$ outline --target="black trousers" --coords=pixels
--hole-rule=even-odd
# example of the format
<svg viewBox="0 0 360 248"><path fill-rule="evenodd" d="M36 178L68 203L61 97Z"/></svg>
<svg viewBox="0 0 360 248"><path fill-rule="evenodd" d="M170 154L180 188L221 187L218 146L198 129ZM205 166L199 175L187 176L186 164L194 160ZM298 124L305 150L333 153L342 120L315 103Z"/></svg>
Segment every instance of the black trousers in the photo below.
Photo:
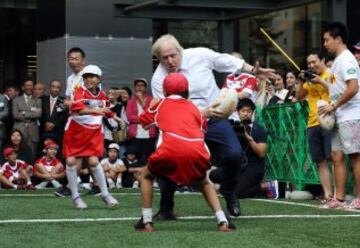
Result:
<svg viewBox="0 0 360 248"><path fill-rule="evenodd" d="M261 187L261 183L264 177L264 170L255 167L250 164L244 168L238 173L237 180L234 190L235 195L239 198L248 198L255 197L264 196L264 193ZM223 172L222 168L218 168L210 172L210 180L215 183L221 182L223 176Z"/></svg>

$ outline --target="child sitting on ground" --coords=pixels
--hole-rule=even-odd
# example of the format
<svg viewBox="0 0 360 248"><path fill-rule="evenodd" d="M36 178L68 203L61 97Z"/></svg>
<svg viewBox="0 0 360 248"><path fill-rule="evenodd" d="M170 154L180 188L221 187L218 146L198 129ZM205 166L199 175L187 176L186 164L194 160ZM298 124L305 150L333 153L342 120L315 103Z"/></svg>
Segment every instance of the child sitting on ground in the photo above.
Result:
<svg viewBox="0 0 360 248"><path fill-rule="evenodd" d="M199 187L216 217L218 224L217 231L226 232L232 231L236 227L229 223L222 209L217 195L213 186L206 176L206 172L210 167L210 156L209 151L205 143L203 130L206 128L206 119L203 118L199 110L188 98L188 80L180 73L170 73L164 80L163 89L165 98L157 102L153 102L149 109L140 115L140 119L141 123L144 128L154 124L160 129L160 135L156 150L149 158L147 166L143 168L140 184L141 184L142 204L142 217L135 226L135 230L149 232L154 231L152 219L152 207L153 191L152 182L155 177L166 178L171 180L179 185L184 185L195 184Z"/></svg>
<svg viewBox="0 0 360 248"><path fill-rule="evenodd" d="M2 178L2 184L5 188L22 189L27 189L31 190L35 189L31 181L30 177L32 166L29 166L26 162L17 159L17 153L12 147L8 147L4 149L3 156L7 160L2 166L0 173L3 177Z"/></svg>
<svg viewBox="0 0 360 248"><path fill-rule="evenodd" d="M66 175L65 173L65 169L63 165L56 157L59 147L53 140L49 140L45 142L44 151L45 155L37 160L35 163L33 172L36 179L41 182L36 185L36 189L44 189L50 182L54 188L59 188L63 185L58 181L64 179Z"/></svg>
<svg viewBox="0 0 360 248"><path fill-rule="evenodd" d="M124 165L123 161L119 158L118 158L120 150L120 149L119 145L115 143L111 143L108 147L108 152L107 150L108 157L103 159L100 163L102 166L110 189L115 188L116 186L117 189L122 188L122 173L126 171L126 167Z"/></svg>
<svg viewBox="0 0 360 248"><path fill-rule="evenodd" d="M124 164L127 170L123 175L123 186L126 187L138 188L139 187L139 183L141 176L141 171L145 164L142 160L138 160L139 155L136 147L133 146L129 146L124 154L125 156L123 159Z"/></svg>

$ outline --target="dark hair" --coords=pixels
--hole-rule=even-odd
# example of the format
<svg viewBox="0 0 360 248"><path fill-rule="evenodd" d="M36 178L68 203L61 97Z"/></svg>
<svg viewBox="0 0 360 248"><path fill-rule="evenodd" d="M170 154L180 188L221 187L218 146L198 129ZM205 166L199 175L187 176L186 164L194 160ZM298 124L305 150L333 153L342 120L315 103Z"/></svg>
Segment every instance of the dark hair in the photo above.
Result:
<svg viewBox="0 0 360 248"><path fill-rule="evenodd" d="M335 59L335 55L333 54L326 54L325 57L325 63L329 62L330 61L334 61Z"/></svg>
<svg viewBox="0 0 360 248"><path fill-rule="evenodd" d="M5 90L12 88L15 88L13 89L18 90L18 86L16 84L12 83L8 83L7 85L6 83Z"/></svg>
<svg viewBox="0 0 360 248"><path fill-rule="evenodd" d="M251 99L247 98L243 98L245 99L239 99L237 106L237 108L235 109L239 110L245 107L249 107L254 111L256 107L254 103Z"/></svg>
<svg viewBox="0 0 360 248"><path fill-rule="evenodd" d="M19 133L21 137L21 141L19 145L19 147L22 147L24 141L24 137L22 133L19 129L14 129L9 133L8 146L12 146L14 145L11 140L11 136L16 132L18 132Z"/></svg>
<svg viewBox="0 0 360 248"><path fill-rule="evenodd" d="M132 96L132 92L130 88L126 86L122 87L122 89L126 91L127 91L128 94L131 99Z"/></svg>
<svg viewBox="0 0 360 248"><path fill-rule="evenodd" d="M348 35L349 33L347 28L343 23L339 22L334 22L329 24L324 28L323 33L329 33L330 36L334 39L338 37L340 37L341 38L343 43L346 44L347 44L348 40Z"/></svg>
<svg viewBox="0 0 360 248"><path fill-rule="evenodd" d="M33 79L29 78L26 78L22 80L22 86L24 86L26 82L30 81L34 84L32 85L35 85L35 83Z"/></svg>
<svg viewBox="0 0 360 248"><path fill-rule="evenodd" d="M85 58L85 54L84 50L80 49L82 48L76 47L71 48L67 53L67 57L68 56L72 53L79 53L81 54L83 58Z"/></svg>
<svg viewBox="0 0 360 248"><path fill-rule="evenodd" d="M319 48L315 48L311 49L308 53L307 58L310 55L317 55L320 60L323 60L325 58L325 54L323 50Z"/></svg>

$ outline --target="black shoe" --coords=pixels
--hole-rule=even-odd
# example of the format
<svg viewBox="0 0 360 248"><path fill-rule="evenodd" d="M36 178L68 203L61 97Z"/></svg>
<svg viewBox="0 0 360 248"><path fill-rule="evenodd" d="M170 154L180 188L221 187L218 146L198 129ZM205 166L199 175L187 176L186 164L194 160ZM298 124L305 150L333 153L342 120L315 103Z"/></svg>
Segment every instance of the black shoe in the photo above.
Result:
<svg viewBox="0 0 360 248"><path fill-rule="evenodd" d="M93 185L91 189L86 193L89 195L97 196L101 195L101 192L99 187L94 185Z"/></svg>
<svg viewBox="0 0 360 248"><path fill-rule="evenodd" d="M71 190L69 188L65 187L61 187L61 188L54 192L55 196L62 197L67 197L71 196Z"/></svg>
<svg viewBox="0 0 360 248"><path fill-rule="evenodd" d="M143 218L144 217L141 217L138 222L134 225L134 229L137 231L146 232L151 232L155 231L153 222L144 223Z"/></svg>
<svg viewBox="0 0 360 248"><path fill-rule="evenodd" d="M172 210L168 211L163 211L159 210L153 217L156 219L167 221L170 220L175 220L177 219L176 216Z"/></svg>
<svg viewBox="0 0 360 248"><path fill-rule="evenodd" d="M228 211L231 216L233 216L237 217L241 215L240 203L238 199L236 198L235 194L231 193L230 194L226 193L223 194L223 195L226 202L226 206Z"/></svg>

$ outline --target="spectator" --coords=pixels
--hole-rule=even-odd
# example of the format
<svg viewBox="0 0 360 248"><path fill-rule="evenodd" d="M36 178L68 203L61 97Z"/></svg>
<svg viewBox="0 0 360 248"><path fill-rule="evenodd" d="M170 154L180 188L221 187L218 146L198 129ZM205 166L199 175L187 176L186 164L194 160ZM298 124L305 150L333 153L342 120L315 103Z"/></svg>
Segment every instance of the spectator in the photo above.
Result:
<svg viewBox="0 0 360 248"><path fill-rule="evenodd" d="M40 99L41 98L45 95L45 90L46 90L45 86L42 82L38 82L34 85L33 96Z"/></svg>
<svg viewBox="0 0 360 248"><path fill-rule="evenodd" d="M25 162L21 160L17 159L17 152L11 147L7 147L6 149L5 147L3 154L6 161L2 166L1 170L3 175L11 184L5 183L5 185L11 185L13 189L14 188L23 189L25 188L31 190L35 189L36 188L32 185L31 180L29 175L32 169L32 166L30 166ZM12 184L16 184L17 186L18 187L13 186Z"/></svg>
<svg viewBox="0 0 360 248"><path fill-rule="evenodd" d="M346 204L345 199L345 188L347 177L346 167L344 162L334 163L334 175L336 184L335 195L333 199L326 204L330 208L336 208L343 207L351 209L360 209L360 115L360 94L359 87L360 71L359 66L354 56L347 48L348 35L348 31L345 25L339 22L335 22L328 25L323 31L324 46L329 53L335 54L336 57L331 68L332 74L327 82L331 101L331 104L323 106L319 108L319 115L335 113L336 121L336 127L332 133L332 156L335 162L336 157L341 157L343 153L349 156L353 170L353 173L356 185L356 197L350 204Z"/></svg>
<svg viewBox="0 0 360 248"><path fill-rule="evenodd" d="M270 89L268 92L271 97L269 101L269 104L281 104L288 100L289 95L289 91L285 88L285 83L284 76L283 72L279 71L276 71L275 75L274 86L274 90Z"/></svg>
<svg viewBox="0 0 360 248"><path fill-rule="evenodd" d="M297 76L296 78L295 72L291 71L288 71L286 75L286 89L290 91L289 92L288 100L294 103L295 102L297 101L296 96L295 98L296 93L296 89L298 81Z"/></svg>
<svg viewBox="0 0 360 248"><path fill-rule="evenodd" d="M59 161L56 157L59 147L55 142L51 140L46 140L44 149L45 151L45 155L37 160L35 163L33 172L35 177L39 182L36 186L37 189L44 189L50 182L54 188L59 188L62 186L59 181L64 179L66 175L65 172L64 167L60 160Z"/></svg>
<svg viewBox="0 0 360 248"><path fill-rule="evenodd" d="M307 128L307 133L310 149L310 153L314 162L315 162L318 168L319 176L324 193L324 198L327 202L332 199L333 195L331 174L328 167L328 162L331 161L331 131L321 128L317 113L318 111L317 102L321 99L328 102L330 99L328 89L326 82L331 75L330 71L325 64L325 58L320 49L312 49L309 53L306 59L308 68L313 70L316 73L313 78L308 81L302 80L304 71L300 75L301 82L300 83L296 93L296 99L301 100L307 98L308 100L309 110Z"/></svg>
<svg viewBox="0 0 360 248"><path fill-rule="evenodd" d="M146 162L148 158L155 148L155 140L157 136L157 131L155 127L152 127L148 130L143 129L140 123L140 119L139 118L140 114L147 110L153 98L152 96L148 95L146 91L147 83L146 79L140 78L134 80L135 94L132 98L128 101L126 109L126 115L129 122L129 131L128 129L129 136L129 141L130 145L141 149L140 155L140 159Z"/></svg>
<svg viewBox="0 0 360 248"><path fill-rule="evenodd" d="M12 84L8 84L5 88L4 95L8 101L8 109L9 113L5 119L3 121L5 125L6 134L7 133L8 133L12 130L14 121L13 119L12 112L12 102L14 98L18 95L18 90L16 85Z"/></svg>
<svg viewBox="0 0 360 248"><path fill-rule="evenodd" d="M252 197L267 196L274 199L278 199L278 182L276 181L264 182L265 168L265 157L267 144L266 143L267 135L265 129L255 122L252 122L255 105L250 99L243 99L238 102L237 111L240 121L234 123L234 129L241 144L245 151L245 157L243 161L242 168L237 177L237 183L235 187L235 193L238 198L247 198ZM223 173L222 168L218 168L210 172L210 179L215 183L219 183L222 179Z"/></svg>
<svg viewBox="0 0 360 248"><path fill-rule="evenodd" d="M122 182L123 187L130 187L137 188L139 187L139 183L141 176L141 171L144 166L145 166L145 162L139 159L138 147L130 146L129 146L127 150L124 155L126 156L122 159L126 168L126 172L123 173Z"/></svg>
<svg viewBox="0 0 360 248"><path fill-rule="evenodd" d="M112 132L117 130L120 129L124 129L126 124L126 120L123 119L127 117L126 116L122 103L118 101L118 98L120 98L119 94L117 93L118 87L114 87L109 90L109 92L108 96L110 103L110 110L115 113L115 115L123 120L124 120L120 125L112 118L105 118L103 119L104 125L104 144L106 148L113 142Z"/></svg>
<svg viewBox="0 0 360 248"><path fill-rule="evenodd" d="M37 122L41 116L42 112L41 100L37 98L33 97L33 90L34 86L33 81L29 80L25 80L22 87L24 94L15 98L12 104L12 114L15 122L13 128L20 130L23 135L23 140L29 147L31 149L32 157L35 157L39 140L39 127Z"/></svg>
<svg viewBox="0 0 360 248"><path fill-rule="evenodd" d="M126 109L127 103L132 97L132 92L130 88L126 86L125 86L122 88L123 92L122 91L120 98L121 96L121 101L122 103L125 107Z"/></svg>
<svg viewBox="0 0 360 248"><path fill-rule="evenodd" d="M73 47L67 52L67 56L68 64L73 73L67 78L67 81L65 95L67 100L72 100L76 90L83 86L83 82L82 73L81 73L85 66L85 53L81 48L77 47Z"/></svg>
<svg viewBox="0 0 360 248"><path fill-rule="evenodd" d="M353 47L354 51L354 55L359 65L360 65L360 42L356 43Z"/></svg>
<svg viewBox="0 0 360 248"><path fill-rule="evenodd" d="M107 153L107 158L101 159L103 160L99 163L102 165L110 190L111 189L116 187L117 189L122 188L122 173L126 171L126 167L125 167L124 163L119 157L120 148L118 144L114 143L113 143L108 146Z"/></svg>
<svg viewBox="0 0 360 248"><path fill-rule="evenodd" d="M6 147L12 147L17 153L17 158L29 164L33 165L35 158L31 152L31 150L25 142L24 144L22 132L16 129L15 129L10 132L9 139L8 143L7 143ZM5 162L5 158L2 158L0 161Z"/></svg>
<svg viewBox="0 0 360 248"><path fill-rule="evenodd" d="M43 141L48 138L53 139L56 143L61 144L64 130L65 123L67 116L67 110L64 105L64 97L60 96L60 93L62 89L62 85L60 81L56 80L52 80L50 83L50 91L49 89L50 94L49 96L45 96L41 98L42 104L42 115L40 119L40 128L42 137L41 137ZM61 158L61 145L59 145L59 153Z"/></svg>
<svg viewBox="0 0 360 248"><path fill-rule="evenodd" d="M9 114L8 101L5 95L0 94L0 151L4 150L3 149L3 145L5 141L6 137L6 131L7 133L6 126L5 122L7 118L7 117Z"/></svg>

